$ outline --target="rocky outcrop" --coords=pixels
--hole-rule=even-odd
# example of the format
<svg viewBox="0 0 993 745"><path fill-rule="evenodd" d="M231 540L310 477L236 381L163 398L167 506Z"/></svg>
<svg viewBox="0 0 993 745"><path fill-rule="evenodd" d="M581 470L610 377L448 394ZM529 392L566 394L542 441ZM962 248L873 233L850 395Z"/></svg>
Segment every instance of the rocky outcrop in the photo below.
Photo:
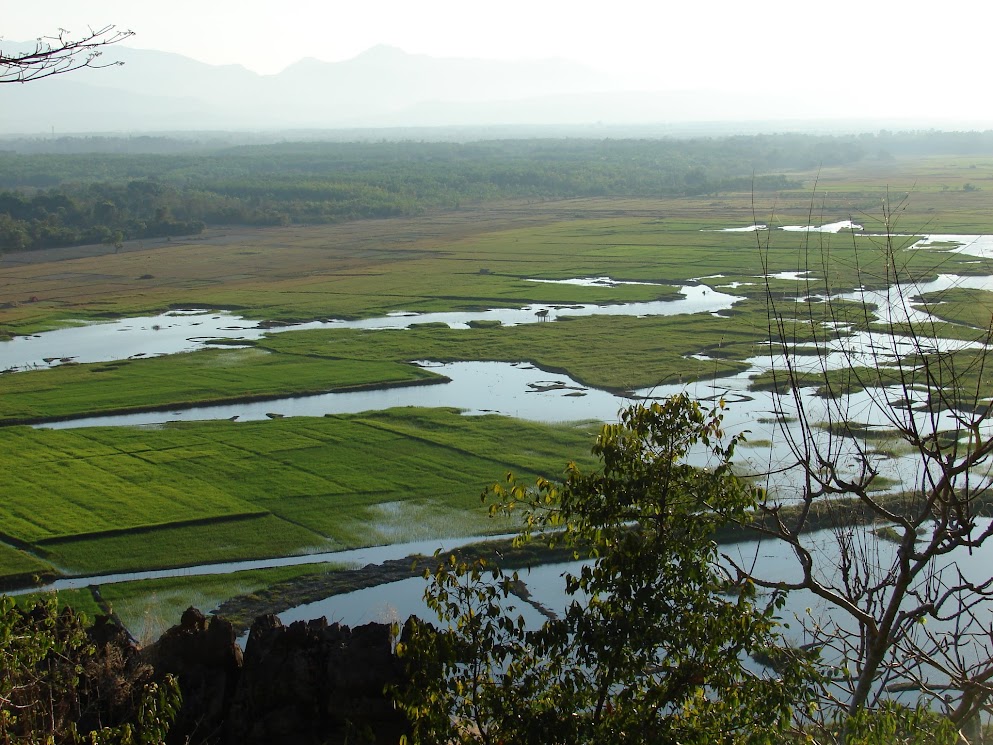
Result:
<svg viewBox="0 0 993 745"><path fill-rule="evenodd" d="M250 631L241 679L228 722L228 742L251 744L349 742L396 743L403 731L403 720L384 691L402 680L402 668L393 653L390 627L383 624L370 624L352 629L338 624L328 625L325 619L283 626L276 616L260 617Z"/></svg>
<svg viewBox="0 0 993 745"><path fill-rule="evenodd" d="M260 616L252 626L243 656L237 644L232 626L221 618L208 618L192 607L184 613L180 624L166 632L150 650L147 658L158 674L172 673L178 677L183 695L182 710L170 733L170 741L240 745L292 743L302 745L332 743L396 743L406 730L404 716L397 710L386 690L403 682L403 668L394 653L390 626L382 624L368 624L354 629L320 620L283 626L276 616Z"/></svg>
<svg viewBox="0 0 993 745"><path fill-rule="evenodd" d="M189 608L183 614L179 625L171 628L149 649L148 658L158 675L173 674L179 681L183 702L177 720L170 730L170 740L174 742L221 742L227 715L239 681L243 658L231 624L221 618L215 617L208 619L197 609Z"/></svg>

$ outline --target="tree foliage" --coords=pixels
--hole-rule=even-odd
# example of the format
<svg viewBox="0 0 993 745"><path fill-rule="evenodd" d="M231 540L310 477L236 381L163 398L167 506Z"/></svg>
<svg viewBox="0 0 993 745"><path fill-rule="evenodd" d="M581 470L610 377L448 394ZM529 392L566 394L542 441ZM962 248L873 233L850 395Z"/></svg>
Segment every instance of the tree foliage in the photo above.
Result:
<svg viewBox="0 0 993 745"><path fill-rule="evenodd" d="M179 708L179 690L177 682L171 676L157 683L150 678L151 669L122 658L114 647L97 645L88 635L85 619L68 608L59 611L55 596L28 609L21 609L6 595L0 598L0 743L61 743L101 745L150 745L162 743Z"/></svg>
<svg viewBox="0 0 993 745"><path fill-rule="evenodd" d="M774 617L782 595L758 596L750 583L736 584L720 569L713 531L732 516L745 521L755 494L732 474L729 463L738 439L723 436L721 406L709 411L682 395L662 402L635 406L623 412L620 424L604 426L593 449L603 465L589 473L570 463L562 484L541 480L531 487L509 480L489 491L493 513L521 513L524 527L520 539L567 545L591 560L564 576L568 607L539 625L528 624L515 611L513 593L520 593L520 577L478 562L472 564L450 557L431 573L426 599L442 620L440 629L412 620L400 645L414 678L404 701L417 742L554 743L770 743L791 721L792 709L809 694L809 668L798 653L785 652ZM748 658L776 648L777 672L762 667ZM690 464L690 457L709 461L701 467Z"/></svg>
<svg viewBox="0 0 993 745"><path fill-rule="evenodd" d="M807 135L774 135L679 139L528 139L467 142L295 142L229 147L207 141L184 142L132 137L111 142L103 138L3 142L0 159L0 211L0 247L26 249L105 242L118 231L125 240L198 232L203 226L309 224L408 215L500 199L557 199L579 197L649 197L717 194L730 191L766 192L798 188L800 183L782 172L864 159L869 148L931 152L957 148L990 152L990 134L968 137L960 133L932 133L925 137L834 137ZM33 152L44 147L55 152Z"/></svg>
<svg viewBox="0 0 993 745"><path fill-rule="evenodd" d="M778 174L756 174L749 143L682 142L681 148L672 141L517 141L470 143L301 143L220 149L197 155L129 155L117 154L23 155L0 152L0 206L0 247L30 249L104 242L118 231L125 240L200 232L205 225L279 225L293 223L321 224L346 220L419 214L429 209L452 209L468 203L510 198L527 199L611 196L650 196L707 193L731 189L780 189L798 184Z"/></svg>
<svg viewBox="0 0 993 745"><path fill-rule="evenodd" d="M187 218L190 211L188 202L177 198L174 190L165 188L153 182L132 181L122 187L91 186L79 192L54 190L27 195L10 192L0 192L0 245L8 250L27 250L87 244L114 243L124 240L195 234L205 228L203 221ZM174 208L180 213L179 219L173 213Z"/></svg>

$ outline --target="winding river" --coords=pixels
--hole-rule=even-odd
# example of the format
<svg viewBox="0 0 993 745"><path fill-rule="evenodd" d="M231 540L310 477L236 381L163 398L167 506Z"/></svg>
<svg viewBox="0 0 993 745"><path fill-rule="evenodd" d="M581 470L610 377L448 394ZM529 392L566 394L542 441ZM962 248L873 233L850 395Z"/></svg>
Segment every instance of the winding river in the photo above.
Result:
<svg viewBox="0 0 993 745"><path fill-rule="evenodd" d="M199 310L172 311L154 316L130 318L17 337L0 343L0 370L8 373L46 368L65 363L95 363L189 352L212 347L220 339L228 349L232 342L257 340L268 334L300 330L327 329L401 330L416 325L442 323L454 329L470 329L473 322L496 322L509 326L553 321L559 317L618 315L641 317L677 315L726 310L741 298L698 284L681 287L681 299L606 305L529 305L522 308L493 309L473 312L395 313L383 317L355 320L332 320L286 325L272 325L254 322L230 313Z"/></svg>

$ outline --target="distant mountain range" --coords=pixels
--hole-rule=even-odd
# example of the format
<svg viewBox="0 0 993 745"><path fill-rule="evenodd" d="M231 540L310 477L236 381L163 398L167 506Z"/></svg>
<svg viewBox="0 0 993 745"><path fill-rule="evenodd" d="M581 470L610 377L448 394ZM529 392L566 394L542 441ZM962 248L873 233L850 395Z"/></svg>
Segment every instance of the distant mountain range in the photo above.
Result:
<svg viewBox="0 0 993 745"><path fill-rule="evenodd" d="M274 75L260 75L237 65L213 66L171 53L122 47L108 47L102 60L121 60L124 66L80 71L27 84L0 86L0 134L155 132L186 130L256 130L504 125L608 124L767 120L807 120L832 115L824 98L811 95L732 94L712 91L677 91L655 92L630 90L624 79L558 59L515 62L446 58L410 54L393 47L377 46L350 60L331 63L307 58ZM17 46L4 43L8 54Z"/></svg>

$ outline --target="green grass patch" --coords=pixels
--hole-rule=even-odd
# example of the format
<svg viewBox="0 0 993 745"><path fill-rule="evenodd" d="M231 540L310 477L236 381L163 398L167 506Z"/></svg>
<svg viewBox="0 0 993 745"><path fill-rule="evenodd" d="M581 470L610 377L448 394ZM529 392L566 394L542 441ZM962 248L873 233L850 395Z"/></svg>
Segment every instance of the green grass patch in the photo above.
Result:
<svg viewBox="0 0 993 745"><path fill-rule="evenodd" d="M152 568L167 568L251 558L259 558L298 554L310 550L333 550L338 547L314 532L271 515L238 521L197 525L168 526L149 531L116 534L57 544L47 548L47 553L52 562L74 574L98 574L133 571Z"/></svg>
<svg viewBox="0 0 993 745"><path fill-rule="evenodd" d="M55 595L60 608L68 607L79 613L84 613L91 622L96 616L105 614L105 610L101 607L94 597L92 592L88 587L74 590L63 590L56 593L31 593L15 596L16 604L23 608L33 607L35 603L50 595Z"/></svg>
<svg viewBox="0 0 993 745"><path fill-rule="evenodd" d="M959 288L953 288L940 293L931 293L922 297L930 313L935 316L951 323L966 326L972 329L972 338L976 337L975 330L988 331L993 325L993 292L986 290Z"/></svg>
<svg viewBox="0 0 993 745"><path fill-rule="evenodd" d="M55 570L50 564L15 547L0 542L0 588L7 585L30 583L33 577L37 577L53 574Z"/></svg>
<svg viewBox="0 0 993 745"><path fill-rule="evenodd" d="M222 575L190 576L100 585L99 590L104 601L110 606L114 613L139 641L154 641L167 629L178 623L183 611L192 606L206 613L216 609L221 603L235 596L252 593L268 588L277 583L299 578L324 576L336 569L334 564L310 564L239 572Z"/></svg>
<svg viewBox="0 0 993 745"><path fill-rule="evenodd" d="M465 330L443 329L413 329L399 334L344 330L315 330L270 337L263 343L274 351L313 355L335 355L343 358L454 361L527 361L549 371L565 373L584 384L612 391L625 391L664 383L733 374L745 369L744 359L756 353L768 332L758 303L746 303L752 310L741 309L736 323L728 324L728 319L707 314L637 318L625 316L567 317L551 323Z"/></svg>
<svg viewBox="0 0 993 745"><path fill-rule="evenodd" d="M102 411L123 412L136 409L168 408L184 403L204 404L235 400L318 393L371 385L385 385L416 382L435 377L433 373L401 362L366 359L319 359L291 354L270 354L258 349L215 350L106 364L61 366L46 370L0 376L0 419L12 420L55 419Z"/></svg>
<svg viewBox="0 0 993 745"><path fill-rule="evenodd" d="M20 428L6 431L4 457L11 464L31 463L33 467L12 469L0 510L0 517L5 533L27 543L145 527L258 513L263 511L240 499L233 491L220 488L185 471L184 465L199 459L210 461L216 454L206 443L188 458L174 462L167 479L163 479L162 464L148 461L139 453L120 453L101 442L92 440L88 430L43 432ZM156 483L156 489L147 488L150 483Z"/></svg>
<svg viewBox="0 0 993 745"><path fill-rule="evenodd" d="M480 491L512 469L523 478L558 477L568 459L588 453L593 435L591 426L554 426L528 423L498 416L464 417L454 410L401 409L367 414L312 418L303 417L253 422L188 422L157 428L92 428L76 430L37 430L21 427L4 430L9 468L8 498L0 507L0 520L8 532L35 546L53 564L66 572L89 574L286 555L312 550L329 550L433 536L494 532L508 527L489 520L478 507ZM13 464L31 462L39 467L17 470ZM146 457L169 452L176 457Z"/></svg>

